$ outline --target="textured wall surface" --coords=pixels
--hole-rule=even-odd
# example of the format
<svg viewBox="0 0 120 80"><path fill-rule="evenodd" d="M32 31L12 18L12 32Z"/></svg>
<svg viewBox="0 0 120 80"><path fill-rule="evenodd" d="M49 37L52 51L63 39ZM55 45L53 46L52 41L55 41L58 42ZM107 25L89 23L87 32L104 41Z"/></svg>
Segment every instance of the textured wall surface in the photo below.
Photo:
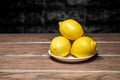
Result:
<svg viewBox="0 0 120 80"><path fill-rule="evenodd" d="M120 32L120 0L0 0L0 33L58 33L58 22L66 19L71 18L76 20L82 24L85 31L85 32L90 33L103 33Z"/></svg>

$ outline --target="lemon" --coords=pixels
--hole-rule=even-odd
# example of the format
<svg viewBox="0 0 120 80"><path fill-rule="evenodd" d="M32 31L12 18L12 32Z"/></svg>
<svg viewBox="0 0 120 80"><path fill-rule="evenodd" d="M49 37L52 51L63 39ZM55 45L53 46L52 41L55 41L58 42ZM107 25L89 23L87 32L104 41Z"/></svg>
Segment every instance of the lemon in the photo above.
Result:
<svg viewBox="0 0 120 80"><path fill-rule="evenodd" d="M59 24L59 32L65 37L70 40L74 40L82 36L84 33L82 26L76 21L73 19L66 19L68 20L60 21Z"/></svg>
<svg viewBox="0 0 120 80"><path fill-rule="evenodd" d="M70 53L71 45L69 40L62 36L58 36L54 38L53 38L50 44L50 51L53 55L61 57L65 57L66 56Z"/></svg>
<svg viewBox="0 0 120 80"><path fill-rule="evenodd" d="M81 37L74 41L73 45L72 43L71 54L74 56L80 58L89 56L95 53L96 49L96 43L92 38L87 36L82 36L84 37Z"/></svg>

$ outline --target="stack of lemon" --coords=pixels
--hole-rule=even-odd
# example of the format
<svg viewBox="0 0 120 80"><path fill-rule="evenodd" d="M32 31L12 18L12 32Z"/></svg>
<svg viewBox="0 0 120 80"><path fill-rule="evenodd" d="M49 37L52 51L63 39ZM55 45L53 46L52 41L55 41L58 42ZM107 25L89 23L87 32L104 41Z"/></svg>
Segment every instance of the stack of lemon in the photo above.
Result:
<svg viewBox="0 0 120 80"><path fill-rule="evenodd" d="M57 36L53 38L50 44L50 52L54 55L60 57L65 57L69 55L71 55L77 58L81 58L93 55L95 53L96 49L96 42L90 37L84 35L84 31L81 25L81 24L76 21L72 19L69 19L59 22L59 31L61 35L62 36Z"/></svg>

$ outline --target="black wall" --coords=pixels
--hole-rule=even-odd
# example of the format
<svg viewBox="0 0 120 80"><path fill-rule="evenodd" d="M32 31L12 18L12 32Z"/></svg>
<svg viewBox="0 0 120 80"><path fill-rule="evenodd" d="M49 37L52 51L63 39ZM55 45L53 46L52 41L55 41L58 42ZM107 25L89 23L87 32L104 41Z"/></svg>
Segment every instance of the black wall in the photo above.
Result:
<svg viewBox="0 0 120 80"><path fill-rule="evenodd" d="M76 20L82 24L85 31L85 32L90 33L116 33L120 32L120 0L0 0L0 33L58 33L58 22L65 19L72 18Z"/></svg>

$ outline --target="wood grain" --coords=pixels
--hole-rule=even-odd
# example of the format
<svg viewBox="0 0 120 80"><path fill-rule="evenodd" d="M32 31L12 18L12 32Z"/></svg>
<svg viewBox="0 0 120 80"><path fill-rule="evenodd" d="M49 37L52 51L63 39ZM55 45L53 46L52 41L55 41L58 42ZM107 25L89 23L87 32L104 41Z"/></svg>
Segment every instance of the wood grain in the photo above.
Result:
<svg viewBox="0 0 120 80"><path fill-rule="evenodd" d="M12 55L23 54L48 54L49 44L0 44L0 55L11 55L14 54Z"/></svg>
<svg viewBox="0 0 120 80"><path fill-rule="evenodd" d="M41 41L49 41L54 37L60 35L58 34L4 34L0 35L0 43L7 42L30 42L33 41L31 42L35 41L34 42L38 41L36 42Z"/></svg>
<svg viewBox="0 0 120 80"><path fill-rule="evenodd" d="M97 46L98 53L104 55L120 55L120 46L119 48L120 44L120 43L98 43Z"/></svg>
<svg viewBox="0 0 120 80"><path fill-rule="evenodd" d="M33 42L44 41L49 41L56 36L61 35L59 34L4 34L0 35L0 43L11 42L28 42L35 41ZM118 33L114 34L116 33L112 34L114 33L110 34L85 34L91 36L93 38L97 41L120 41L120 34Z"/></svg>
<svg viewBox="0 0 120 80"><path fill-rule="evenodd" d="M52 58L49 56L0 56L0 70L8 70L13 69L11 70L15 69L22 70L27 69L46 70L67 70L65 69L70 70L120 70L120 58L118 57L113 57L109 56L111 57L105 56L96 56L89 60L84 62L78 63L67 63L58 61L53 58Z"/></svg>
<svg viewBox="0 0 120 80"><path fill-rule="evenodd" d="M43 54L48 54L49 45L51 44L47 43L44 43L46 44L40 43L38 44L34 43L32 44L0 44L0 55L13 55L28 54L35 54L33 55L40 54L40 55ZM119 48L120 44L120 43L104 43L100 44L102 43L97 43L97 49L99 54L106 55L120 55L120 46Z"/></svg>
<svg viewBox="0 0 120 80"><path fill-rule="evenodd" d="M54 37L60 35L58 34L0 34L0 80L119 80L120 78L120 34L118 33L106 34L102 33L104 34L86 34L88 35L95 39L95 40L97 43L97 55L92 58L88 60L83 62L73 63L67 63L59 61L53 58L48 55L48 51L51 39Z"/></svg>
<svg viewBox="0 0 120 80"><path fill-rule="evenodd" d="M119 80L120 78L120 73L104 73L106 72L98 73L94 72L96 73L92 72L94 73L89 72L91 73L87 72L89 73L84 72L80 73L73 73L75 72L71 73L67 72L69 73L57 73L59 72L49 73L50 72L46 73L41 72L43 73L38 73L34 72L36 73L0 73L0 79L3 80Z"/></svg>
<svg viewBox="0 0 120 80"><path fill-rule="evenodd" d="M97 34L88 34L90 33L86 34L90 36L93 38L97 41L120 41L120 34L118 33L111 33L105 34L107 33Z"/></svg>

